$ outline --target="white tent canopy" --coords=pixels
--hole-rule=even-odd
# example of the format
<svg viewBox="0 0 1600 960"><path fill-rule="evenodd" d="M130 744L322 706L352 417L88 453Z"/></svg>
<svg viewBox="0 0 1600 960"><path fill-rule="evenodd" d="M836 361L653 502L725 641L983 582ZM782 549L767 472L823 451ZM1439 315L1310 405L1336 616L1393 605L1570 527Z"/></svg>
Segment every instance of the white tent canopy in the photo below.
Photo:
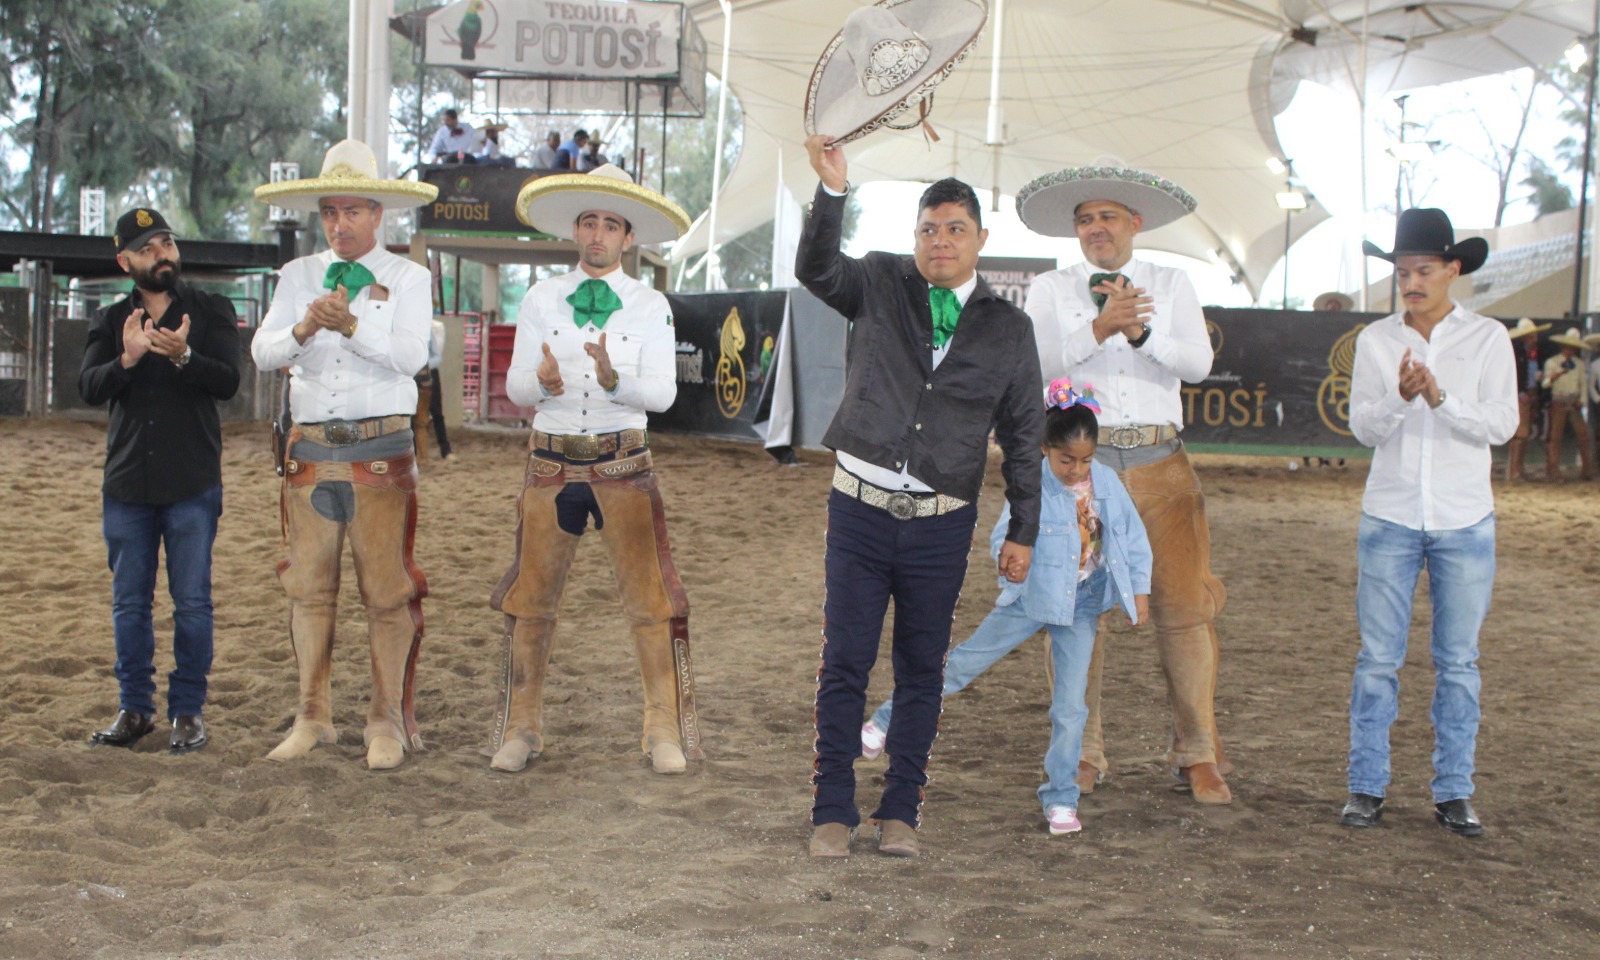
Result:
<svg viewBox="0 0 1600 960"><path fill-rule="evenodd" d="M1265 163L1282 154L1272 123L1303 78L1356 86L1365 35L1370 95L1550 62L1574 39L1592 30L1593 7L1568 0L1485 0L1475 3L1320 2L1316 0L1002 0L991 0L991 23L976 51L936 92L931 121L941 139L931 145L918 130L878 132L846 147L853 180L932 180L951 175L1011 196L1030 179L1058 168L1110 158L1172 178L1199 199L1197 214L1142 238L1141 245L1227 264L1253 295L1284 249L1284 214L1273 199L1284 183ZM854 0L734 0L729 85L740 99L745 119L743 154L725 179L717 222L719 244L771 220L781 152L783 179L798 198L809 198L816 185L803 146L801 103L814 60L858 3ZM987 145L994 15L1003 15L1000 82L1004 145ZM689 8L713 46L707 61L720 63L721 8L717 0L696 0ZM672 250L677 261L705 251L708 239L703 221ZM1310 209L1291 220L1296 239L1327 216L1313 197Z"/></svg>

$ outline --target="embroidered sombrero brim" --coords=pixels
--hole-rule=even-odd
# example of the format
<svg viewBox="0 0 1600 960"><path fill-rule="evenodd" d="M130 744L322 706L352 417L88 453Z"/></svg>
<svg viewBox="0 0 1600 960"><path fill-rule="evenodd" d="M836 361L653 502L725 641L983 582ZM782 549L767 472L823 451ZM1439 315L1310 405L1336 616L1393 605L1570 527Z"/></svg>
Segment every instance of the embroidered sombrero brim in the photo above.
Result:
<svg viewBox="0 0 1600 960"><path fill-rule="evenodd" d="M517 195L516 212L521 221L539 231L563 239L572 239L575 221L585 211L601 210L622 216L632 224L636 243L653 244L679 239L690 226L690 218L680 206L650 189L628 181L586 173L582 174L559 174L540 177L524 185Z"/></svg>
<svg viewBox="0 0 1600 960"><path fill-rule="evenodd" d="M1193 196L1172 181L1149 172L1121 167L1093 166L1065 169L1039 177L1025 186L1017 193L1016 204L1018 215L1030 230L1045 236L1075 237L1076 210L1082 204L1093 201L1115 202L1139 214L1142 220L1141 230L1147 232L1181 219L1196 209L1197 202Z"/></svg>
<svg viewBox="0 0 1600 960"><path fill-rule="evenodd" d="M255 187L254 196L258 201L301 212L314 213L318 210L321 198L333 196L347 196L373 200L390 210L410 209L432 202L439 193L435 185L405 180L381 180L360 176L320 176L315 178L284 181Z"/></svg>
<svg viewBox="0 0 1600 960"><path fill-rule="evenodd" d="M896 72L891 88L870 94L855 61L843 48L846 33L842 29L825 48L811 76L805 96L804 123L808 136L820 133L831 137L833 145L851 142L890 124L931 96L935 88L962 62L976 45L989 15L984 0L882 0L874 6L888 10L928 44L927 60L903 78Z"/></svg>

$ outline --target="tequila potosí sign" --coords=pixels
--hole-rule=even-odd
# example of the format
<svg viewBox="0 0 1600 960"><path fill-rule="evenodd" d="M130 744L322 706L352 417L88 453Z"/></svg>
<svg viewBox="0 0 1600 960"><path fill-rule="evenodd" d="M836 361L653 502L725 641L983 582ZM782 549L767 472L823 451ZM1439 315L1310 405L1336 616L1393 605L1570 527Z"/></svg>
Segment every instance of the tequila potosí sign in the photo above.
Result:
<svg viewBox="0 0 1600 960"><path fill-rule="evenodd" d="M584 3L561 0L462 0L439 9L427 19L425 62L433 65L480 71L488 74L561 79L675 79L680 73L680 41L685 13L683 4L650 0L590 0Z"/></svg>

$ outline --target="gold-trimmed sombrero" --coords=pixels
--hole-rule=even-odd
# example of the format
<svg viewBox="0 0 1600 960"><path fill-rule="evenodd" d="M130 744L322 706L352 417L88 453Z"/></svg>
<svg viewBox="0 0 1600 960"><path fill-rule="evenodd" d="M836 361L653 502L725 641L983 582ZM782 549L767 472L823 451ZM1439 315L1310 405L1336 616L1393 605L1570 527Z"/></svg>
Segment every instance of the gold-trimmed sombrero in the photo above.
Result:
<svg viewBox="0 0 1600 960"><path fill-rule="evenodd" d="M807 135L824 134L835 144L847 143L893 123L899 116L920 105L923 119L935 89L976 46L989 15L984 0L879 0L877 4L856 9L824 50L809 81L804 104L804 124Z"/></svg>
<svg viewBox="0 0 1600 960"><path fill-rule="evenodd" d="M1585 349L1587 345L1579 327L1571 327L1566 332L1549 337L1549 342L1555 344L1563 346L1569 346L1579 349Z"/></svg>
<svg viewBox="0 0 1600 960"><path fill-rule="evenodd" d="M1019 216L1030 230L1045 236L1075 237L1076 208L1092 200L1114 202L1138 213L1142 220L1141 231L1150 231L1173 222L1194 211L1197 205L1195 198L1174 182L1153 173L1119 166L1103 165L1069 168L1041 176L1023 187L1016 196L1016 207Z"/></svg>
<svg viewBox="0 0 1600 960"><path fill-rule="evenodd" d="M516 197L516 214L521 221L539 231L563 239L573 239L575 220L586 211L600 210L622 216L631 223L637 244L652 244L679 239L689 228L690 218L680 206L649 188L634 183L627 173L614 165L606 164L586 173L550 175L536 178L523 186Z"/></svg>
<svg viewBox="0 0 1600 960"><path fill-rule="evenodd" d="M390 209L411 209L433 201L439 192L436 186L409 180L379 179L375 155L369 146L359 141L347 139L336 144L327 151L319 177L268 183L255 188L254 195L257 200L285 208L310 213L316 212L322 197L347 196L373 200Z"/></svg>

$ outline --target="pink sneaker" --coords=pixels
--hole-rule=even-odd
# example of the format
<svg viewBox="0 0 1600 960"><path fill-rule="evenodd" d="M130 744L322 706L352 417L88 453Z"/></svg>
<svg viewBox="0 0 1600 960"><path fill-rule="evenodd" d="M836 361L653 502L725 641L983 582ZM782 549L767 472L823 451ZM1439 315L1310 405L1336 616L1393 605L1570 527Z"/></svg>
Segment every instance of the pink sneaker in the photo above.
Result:
<svg viewBox="0 0 1600 960"><path fill-rule="evenodd" d="M1075 833L1081 831L1082 825L1078 818L1076 808L1063 805L1053 805L1048 808L1047 816L1050 835L1059 835Z"/></svg>
<svg viewBox="0 0 1600 960"><path fill-rule="evenodd" d="M886 731L879 728L869 719L863 726L861 732L861 754L864 758L871 759L875 758L882 754L886 741Z"/></svg>

